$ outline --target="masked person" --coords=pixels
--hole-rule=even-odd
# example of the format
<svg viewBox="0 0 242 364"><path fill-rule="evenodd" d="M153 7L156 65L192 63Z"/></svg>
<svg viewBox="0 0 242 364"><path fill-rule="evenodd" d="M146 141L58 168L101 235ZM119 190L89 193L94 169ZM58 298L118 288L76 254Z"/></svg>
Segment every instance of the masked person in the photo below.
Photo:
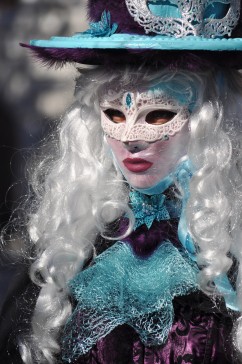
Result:
<svg viewBox="0 0 242 364"><path fill-rule="evenodd" d="M241 216L242 212L241 167L241 102L242 80L236 68L240 67L242 46L239 34L240 1L230 1L155 1L129 0L118 2L89 1L89 15L93 21L88 31L69 37L54 37L48 41L32 41L29 47L38 57L51 63L75 62L99 66L82 69L76 85L76 102L58 127L55 145L50 156L46 155L33 177L33 186L36 196L29 218L29 233L36 252L30 275L33 281L41 287L31 321L31 331L20 344L23 361L27 363L103 363L107 364L128 363L239 363L241 346Z"/></svg>

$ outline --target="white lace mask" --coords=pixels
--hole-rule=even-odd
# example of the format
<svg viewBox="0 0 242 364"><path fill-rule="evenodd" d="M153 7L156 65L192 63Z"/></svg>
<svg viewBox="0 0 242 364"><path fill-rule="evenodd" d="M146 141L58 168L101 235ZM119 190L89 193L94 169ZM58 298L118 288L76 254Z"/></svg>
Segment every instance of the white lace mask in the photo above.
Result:
<svg viewBox="0 0 242 364"><path fill-rule="evenodd" d="M181 130L184 125L188 120L190 114L187 106L182 105L177 101L157 90L139 93L140 92L125 92L122 96L118 95L116 98L111 92L102 99L100 103L101 111L101 121L102 127L106 135L110 137L123 142L140 140L148 142L154 142L158 140L164 139L174 135ZM171 119L168 121L159 125L152 125L148 120L152 112L161 111L161 110L166 111L172 115ZM109 110L117 110L122 113L123 117L122 122L116 122L111 119L108 114Z"/></svg>

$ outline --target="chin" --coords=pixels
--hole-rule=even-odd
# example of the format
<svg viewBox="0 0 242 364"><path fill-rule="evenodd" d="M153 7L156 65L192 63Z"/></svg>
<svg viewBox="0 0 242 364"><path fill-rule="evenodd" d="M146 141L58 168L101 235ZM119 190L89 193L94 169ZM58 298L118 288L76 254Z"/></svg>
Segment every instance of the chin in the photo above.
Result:
<svg viewBox="0 0 242 364"><path fill-rule="evenodd" d="M125 177L130 186L131 186L134 188L142 189L146 189L155 186L160 180L160 178L154 179L154 176L149 176L135 175L134 177L130 178L131 177L127 178Z"/></svg>

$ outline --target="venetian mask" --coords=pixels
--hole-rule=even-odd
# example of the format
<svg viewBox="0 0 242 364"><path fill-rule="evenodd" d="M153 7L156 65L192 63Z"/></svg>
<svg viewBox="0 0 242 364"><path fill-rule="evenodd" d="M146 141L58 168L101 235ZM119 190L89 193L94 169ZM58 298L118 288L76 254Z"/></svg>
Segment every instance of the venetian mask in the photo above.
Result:
<svg viewBox="0 0 242 364"><path fill-rule="evenodd" d="M101 124L116 161L125 178L132 187L140 189L152 187L158 183L172 172L180 159L187 153L187 148L189 140L189 127L188 122L190 113L187 105L180 101L169 95L162 89L157 87L150 90L140 92L136 91L119 93L116 98L112 95L105 95L101 102Z"/></svg>

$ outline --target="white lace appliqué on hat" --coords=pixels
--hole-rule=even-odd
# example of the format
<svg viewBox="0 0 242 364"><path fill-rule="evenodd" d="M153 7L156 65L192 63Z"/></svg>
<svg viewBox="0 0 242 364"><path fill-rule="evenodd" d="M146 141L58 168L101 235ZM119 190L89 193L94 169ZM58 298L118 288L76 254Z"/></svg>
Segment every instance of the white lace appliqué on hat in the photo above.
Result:
<svg viewBox="0 0 242 364"><path fill-rule="evenodd" d="M207 38L213 38L226 36L230 36L232 31L236 25L238 21L240 13L240 0L152 0L125 0L129 12L136 22L144 28L146 33L152 32L159 34L178 38L188 36L199 36Z"/></svg>

